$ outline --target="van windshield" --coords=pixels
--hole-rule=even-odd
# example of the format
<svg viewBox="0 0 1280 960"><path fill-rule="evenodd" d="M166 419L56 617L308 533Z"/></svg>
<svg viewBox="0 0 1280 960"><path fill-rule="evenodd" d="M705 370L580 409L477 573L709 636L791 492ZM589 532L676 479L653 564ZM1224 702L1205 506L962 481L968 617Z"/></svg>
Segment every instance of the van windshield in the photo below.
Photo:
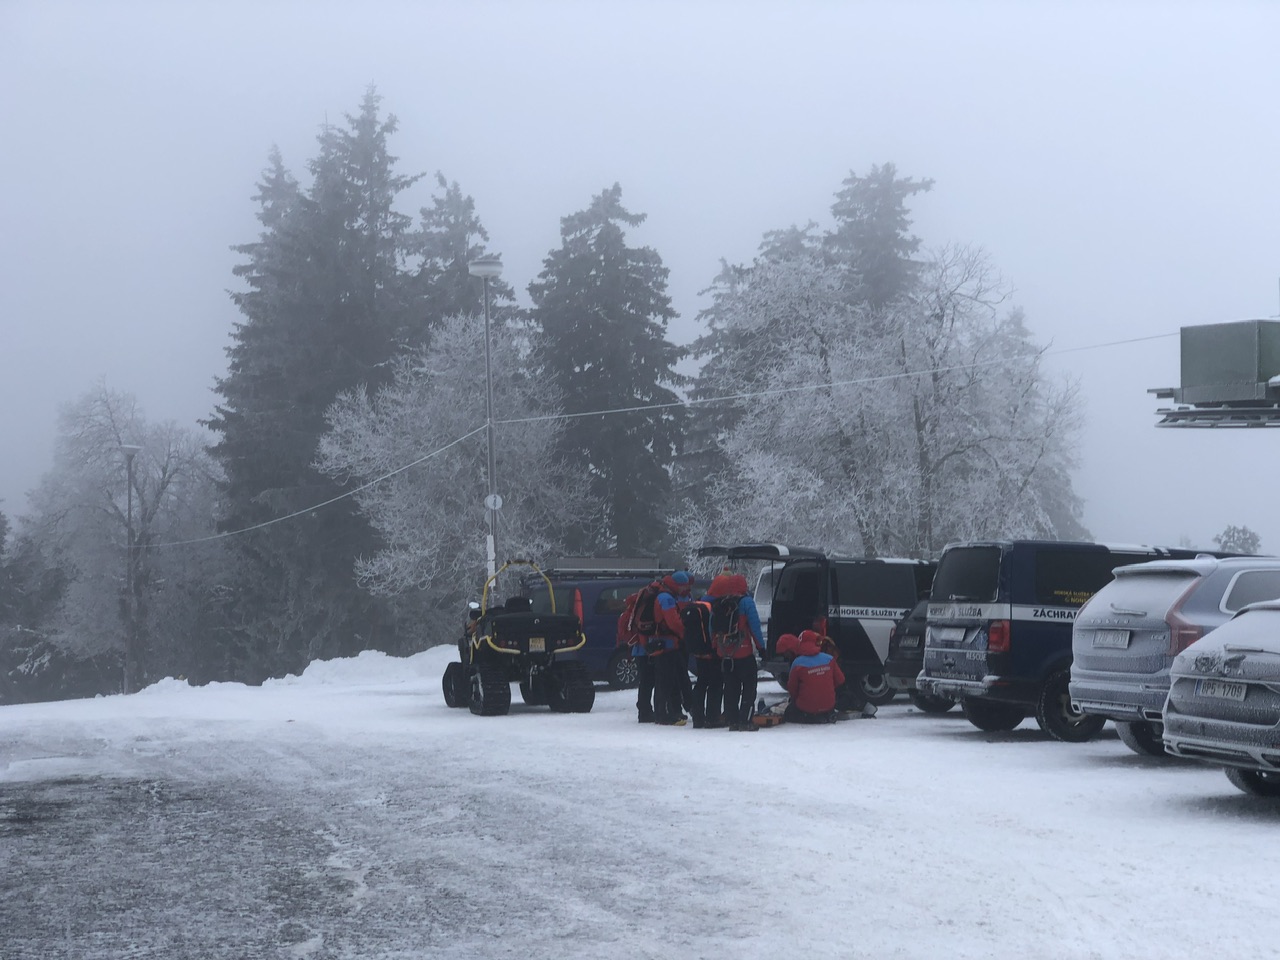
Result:
<svg viewBox="0 0 1280 960"><path fill-rule="evenodd" d="M997 600L997 594L1001 549L995 546L961 547L946 551L940 561L931 589L931 598L936 602L957 600L977 602L989 602Z"/></svg>

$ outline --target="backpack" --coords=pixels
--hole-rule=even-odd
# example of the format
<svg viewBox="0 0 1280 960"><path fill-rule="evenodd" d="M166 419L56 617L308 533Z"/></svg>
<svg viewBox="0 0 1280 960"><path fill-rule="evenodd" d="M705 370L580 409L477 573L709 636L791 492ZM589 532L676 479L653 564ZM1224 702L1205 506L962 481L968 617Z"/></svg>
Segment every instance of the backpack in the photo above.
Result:
<svg viewBox="0 0 1280 960"><path fill-rule="evenodd" d="M709 624L711 635L717 651L723 656L730 656L737 652L746 635L739 631L739 604L743 598L740 594L714 597L711 601Z"/></svg>
<svg viewBox="0 0 1280 960"><path fill-rule="evenodd" d="M711 629L711 618L712 604L704 601L698 601L684 605L680 612L684 630L684 642L687 652L695 657L709 655L714 653Z"/></svg>
<svg viewBox="0 0 1280 960"><path fill-rule="evenodd" d="M662 590L661 582L655 580L627 598L620 619L624 624L627 633L644 637L652 636L657 632L656 613L655 606L658 595Z"/></svg>
<svg viewBox="0 0 1280 960"><path fill-rule="evenodd" d="M629 647L637 643L642 643L644 638L633 632L630 625L634 615L634 610L639 594L634 593L625 598L623 609L618 618L616 636L616 647Z"/></svg>

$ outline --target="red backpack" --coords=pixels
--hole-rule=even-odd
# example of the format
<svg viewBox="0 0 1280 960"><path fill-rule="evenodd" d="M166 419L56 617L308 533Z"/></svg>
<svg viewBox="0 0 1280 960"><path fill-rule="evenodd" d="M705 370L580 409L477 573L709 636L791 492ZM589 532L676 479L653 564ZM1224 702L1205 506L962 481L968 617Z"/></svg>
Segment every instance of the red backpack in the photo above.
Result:
<svg viewBox="0 0 1280 960"><path fill-rule="evenodd" d="M638 643L643 643L646 638L654 635L657 629L655 605L658 595L663 589L660 581L653 581L640 590L626 598L623 611L619 617L617 636L617 646L626 646Z"/></svg>

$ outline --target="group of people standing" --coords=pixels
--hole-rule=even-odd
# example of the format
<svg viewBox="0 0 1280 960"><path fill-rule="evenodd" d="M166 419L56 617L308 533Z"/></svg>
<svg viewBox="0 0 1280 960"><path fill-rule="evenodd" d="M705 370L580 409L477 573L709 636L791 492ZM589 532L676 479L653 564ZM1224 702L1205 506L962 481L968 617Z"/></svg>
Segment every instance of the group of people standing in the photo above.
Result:
<svg viewBox="0 0 1280 960"><path fill-rule="evenodd" d="M625 625L620 622L620 642L628 643L636 660L639 682L637 705L639 722L679 726L691 721L694 728L718 728L746 732L758 729L750 721L757 690L757 656L765 656L765 644L759 615L744 575L726 571L713 578L702 597L694 599L694 578L685 571L677 571L662 578L654 604L653 635L625 635ZM735 604L732 629L712 636L707 646L694 646L686 635L690 619L685 613L692 604L712 605L719 598ZM688 666L692 655L695 675L691 681Z"/></svg>
<svg viewBox="0 0 1280 960"><path fill-rule="evenodd" d="M661 578L653 604L652 633L639 633L622 617L619 622L619 644L629 645L638 670L638 722L682 726L691 721L694 728L721 728L752 733L760 728L751 721L757 692L758 659L767 656L762 624L745 575L726 570L714 577L699 600L694 598L694 579L687 571L676 571ZM781 719L795 723L828 723L837 720L837 689L846 683L831 641L810 629L797 635L783 634L777 640L777 654L791 660L787 680L789 698ZM727 629L708 631L703 641L695 642L689 631L712 622L711 609L730 606ZM695 603L708 608L698 617L688 615ZM690 658L695 676L690 679Z"/></svg>

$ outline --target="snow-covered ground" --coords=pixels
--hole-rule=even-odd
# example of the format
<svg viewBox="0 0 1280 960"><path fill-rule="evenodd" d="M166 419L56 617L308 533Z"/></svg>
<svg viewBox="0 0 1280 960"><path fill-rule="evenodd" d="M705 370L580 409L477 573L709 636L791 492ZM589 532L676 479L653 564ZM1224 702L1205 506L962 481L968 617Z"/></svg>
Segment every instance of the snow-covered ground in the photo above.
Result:
<svg viewBox="0 0 1280 960"><path fill-rule="evenodd" d="M444 707L438 679L453 650L444 647L399 661L376 654L312 665L303 675L254 688L222 683L196 689L170 679L131 697L0 707L0 955L6 959L115 958L690 958L1183 958L1280 956L1273 928L1280 806L1238 793L1216 769L1136 757L1108 730L1095 742L1073 746L1048 740L1030 720L1011 734L981 734L957 714L934 718L895 702L876 718L817 728L785 726L752 734L637 725L631 691L601 692L590 715L556 715L515 702L508 717L484 718Z"/></svg>

